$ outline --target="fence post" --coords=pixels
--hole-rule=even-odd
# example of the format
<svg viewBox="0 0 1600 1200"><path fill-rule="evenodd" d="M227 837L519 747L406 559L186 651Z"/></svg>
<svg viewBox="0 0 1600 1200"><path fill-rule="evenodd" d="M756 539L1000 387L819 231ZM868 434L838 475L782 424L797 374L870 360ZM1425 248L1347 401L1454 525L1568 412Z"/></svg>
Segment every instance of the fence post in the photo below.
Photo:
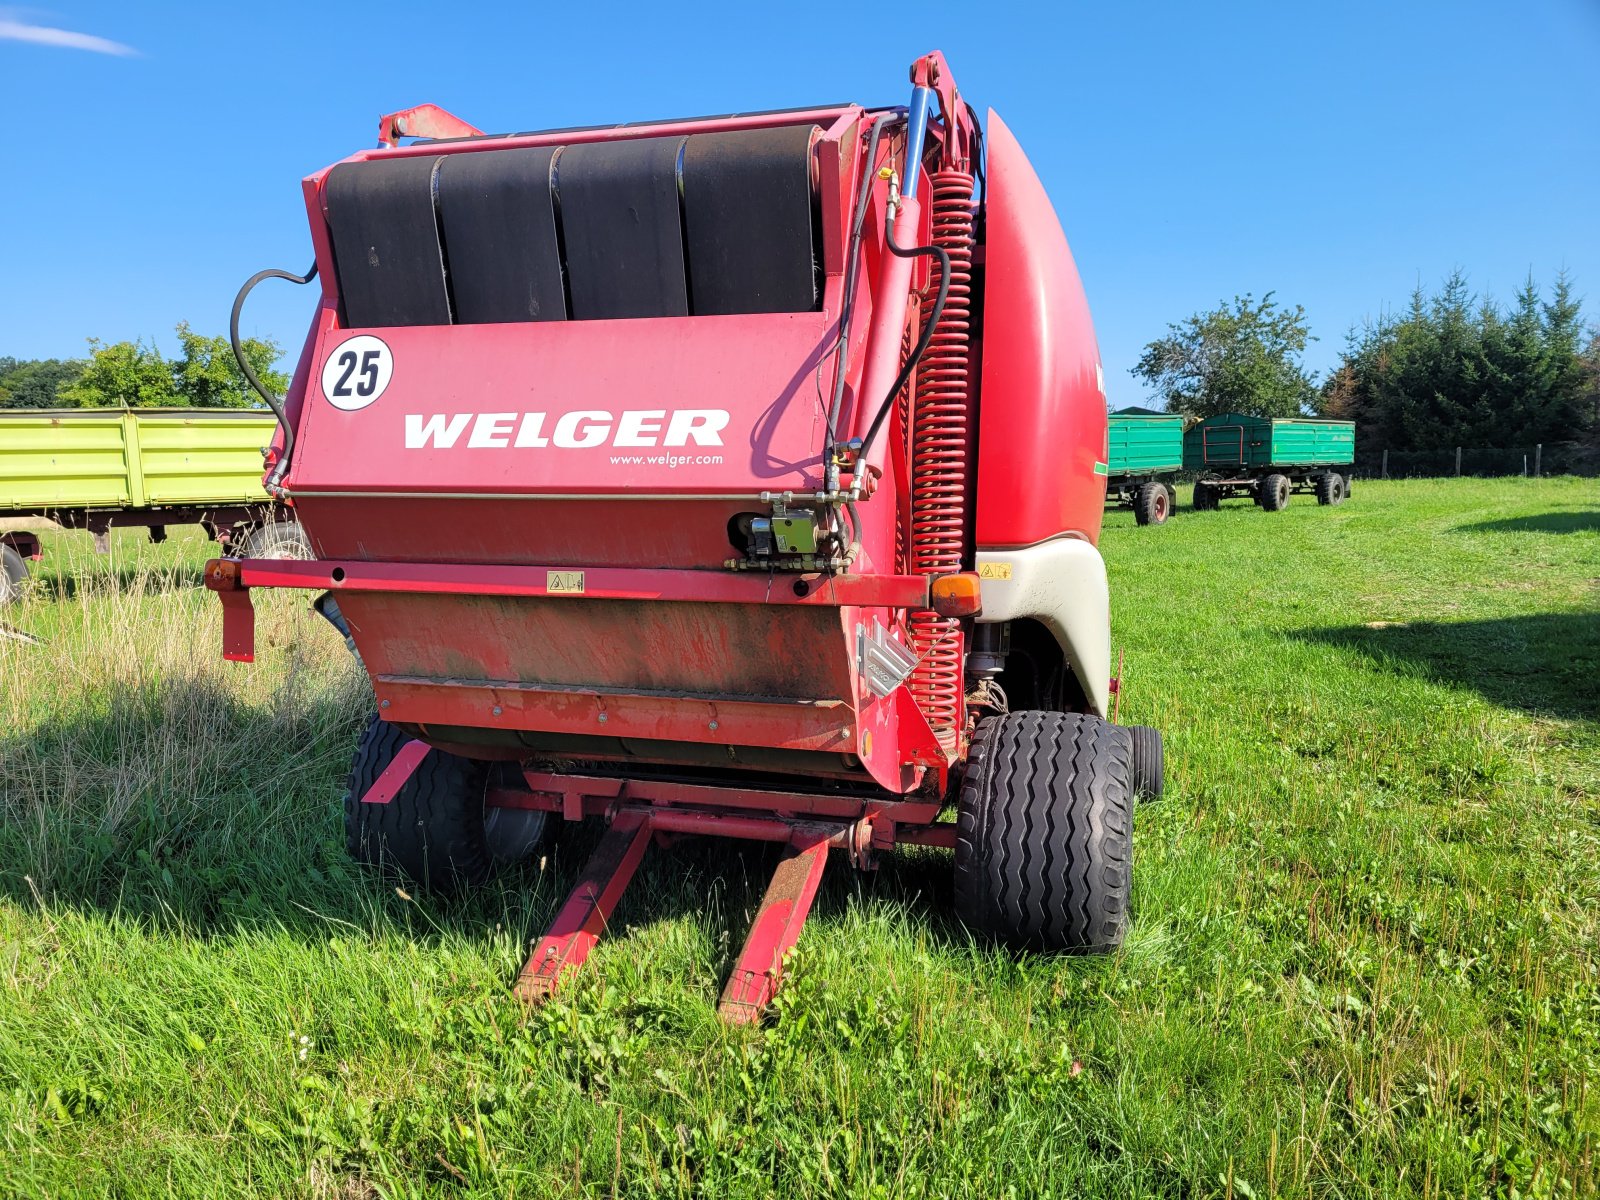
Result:
<svg viewBox="0 0 1600 1200"><path fill-rule="evenodd" d="M1534 460L1534 475L1536 478L1541 476L1542 455L1542 444L1536 444Z"/></svg>
<svg viewBox="0 0 1600 1200"><path fill-rule="evenodd" d="M1462 448L1458 446L1455 451L1455 475L1459 477L1461 473Z"/></svg>
<svg viewBox="0 0 1600 1200"><path fill-rule="evenodd" d="M1382 478L1387 480L1389 478L1388 465L1388 456L1389 452L1386 447L1382 453L1382 461L1381 474Z"/></svg>
<svg viewBox="0 0 1600 1200"><path fill-rule="evenodd" d="M1528 475L1528 457L1525 453L1523 456L1522 474L1525 479Z"/></svg>

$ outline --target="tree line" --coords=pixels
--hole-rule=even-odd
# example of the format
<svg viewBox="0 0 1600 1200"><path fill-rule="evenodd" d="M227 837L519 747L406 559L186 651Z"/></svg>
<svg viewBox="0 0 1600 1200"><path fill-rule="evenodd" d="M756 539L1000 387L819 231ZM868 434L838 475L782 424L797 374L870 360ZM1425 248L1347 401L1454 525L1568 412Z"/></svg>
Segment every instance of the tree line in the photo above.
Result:
<svg viewBox="0 0 1600 1200"><path fill-rule="evenodd" d="M1302 307L1282 307L1270 293L1258 301L1248 294L1168 328L1167 335L1149 343L1132 373L1153 388L1169 408L1200 419L1231 410L1259 416L1319 415L1356 422L1358 443L1403 451L1459 446L1498 447L1600 442L1600 328L1586 324L1570 278L1563 273L1545 293L1530 278L1508 307L1473 294L1463 273L1454 272L1430 295L1419 286L1402 314L1387 314L1349 330L1340 363L1320 382L1304 367L1304 352L1312 337Z"/></svg>
<svg viewBox="0 0 1600 1200"><path fill-rule="evenodd" d="M210 337L194 332L185 321L175 327L180 349L178 358L165 358L156 347L141 340L109 343L89 338L89 356L82 359L22 359L0 356L0 409L91 408L133 406L216 408L248 408L260 405L259 397L249 386L225 337ZM264 385L280 395L287 388L289 376L272 368L283 352L274 340L249 338L241 341L242 351Z"/></svg>

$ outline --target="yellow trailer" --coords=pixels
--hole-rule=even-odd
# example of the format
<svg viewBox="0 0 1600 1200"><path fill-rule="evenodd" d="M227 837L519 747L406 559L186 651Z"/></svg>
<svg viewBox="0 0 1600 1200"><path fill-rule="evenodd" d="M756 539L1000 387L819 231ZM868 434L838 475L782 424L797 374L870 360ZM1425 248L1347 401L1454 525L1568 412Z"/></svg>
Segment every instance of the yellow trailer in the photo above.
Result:
<svg viewBox="0 0 1600 1200"><path fill-rule="evenodd" d="M44 516L68 528L89 529L104 552L111 527L146 526L153 541L164 540L166 525L197 523L226 547L248 539L251 553L295 553L304 544L298 528L262 487L262 450L272 439L276 423L271 413L252 410L150 409L0 410L0 517ZM37 536L27 531L0 532L0 602L13 596L26 576L25 560L42 554Z"/></svg>

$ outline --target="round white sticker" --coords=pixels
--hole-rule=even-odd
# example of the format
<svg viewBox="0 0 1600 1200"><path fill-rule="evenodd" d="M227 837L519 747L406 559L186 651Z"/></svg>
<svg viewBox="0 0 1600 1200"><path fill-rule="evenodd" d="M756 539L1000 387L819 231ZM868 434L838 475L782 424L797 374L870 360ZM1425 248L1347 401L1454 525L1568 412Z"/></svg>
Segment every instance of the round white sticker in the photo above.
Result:
<svg viewBox="0 0 1600 1200"><path fill-rule="evenodd" d="M390 349L380 338L370 335L357 335L335 346L325 362L321 377L322 391L330 403L341 410L352 411L362 409L379 398L389 383L393 369L393 359Z"/></svg>

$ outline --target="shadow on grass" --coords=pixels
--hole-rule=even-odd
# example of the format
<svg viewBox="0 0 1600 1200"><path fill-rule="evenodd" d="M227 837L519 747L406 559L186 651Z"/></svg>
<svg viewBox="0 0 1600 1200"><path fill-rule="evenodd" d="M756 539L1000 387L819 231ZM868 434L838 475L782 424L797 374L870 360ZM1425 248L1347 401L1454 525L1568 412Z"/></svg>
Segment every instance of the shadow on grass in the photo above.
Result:
<svg viewBox="0 0 1600 1200"><path fill-rule="evenodd" d="M227 938L249 930L281 931L311 944L356 931L372 937L395 933L429 943L446 936L487 940L498 925L537 939L573 887L601 833L596 821L566 828L531 861L505 870L488 886L453 899L399 891L396 878L353 864L345 854L340 797L361 721L332 701L311 701L288 716L241 704L231 693L202 679L109 697L108 711L60 715L0 735L0 896L27 911L45 901L200 939ZM628 926L708 912L720 949L718 986L731 967L781 851L775 846L691 837L666 848L652 847L617 911L609 941L626 940ZM924 922L934 944L963 945L967 937L950 912L951 873L948 855L887 855L878 873L855 880L840 854L831 865L813 910L816 923L839 919L857 905Z"/></svg>
<svg viewBox="0 0 1600 1200"><path fill-rule="evenodd" d="M1463 622L1419 622L1349 626L1300 631L1296 637L1355 649L1380 664L1404 662L1421 668L1430 678L1444 685L1472 688L1499 706L1569 719L1600 720L1600 613L1556 613Z"/></svg>
<svg viewBox="0 0 1600 1200"><path fill-rule="evenodd" d="M1561 534L1587 532L1600 532L1600 509L1573 508L1555 510L1533 515L1459 525L1454 527L1453 532L1532 532Z"/></svg>

